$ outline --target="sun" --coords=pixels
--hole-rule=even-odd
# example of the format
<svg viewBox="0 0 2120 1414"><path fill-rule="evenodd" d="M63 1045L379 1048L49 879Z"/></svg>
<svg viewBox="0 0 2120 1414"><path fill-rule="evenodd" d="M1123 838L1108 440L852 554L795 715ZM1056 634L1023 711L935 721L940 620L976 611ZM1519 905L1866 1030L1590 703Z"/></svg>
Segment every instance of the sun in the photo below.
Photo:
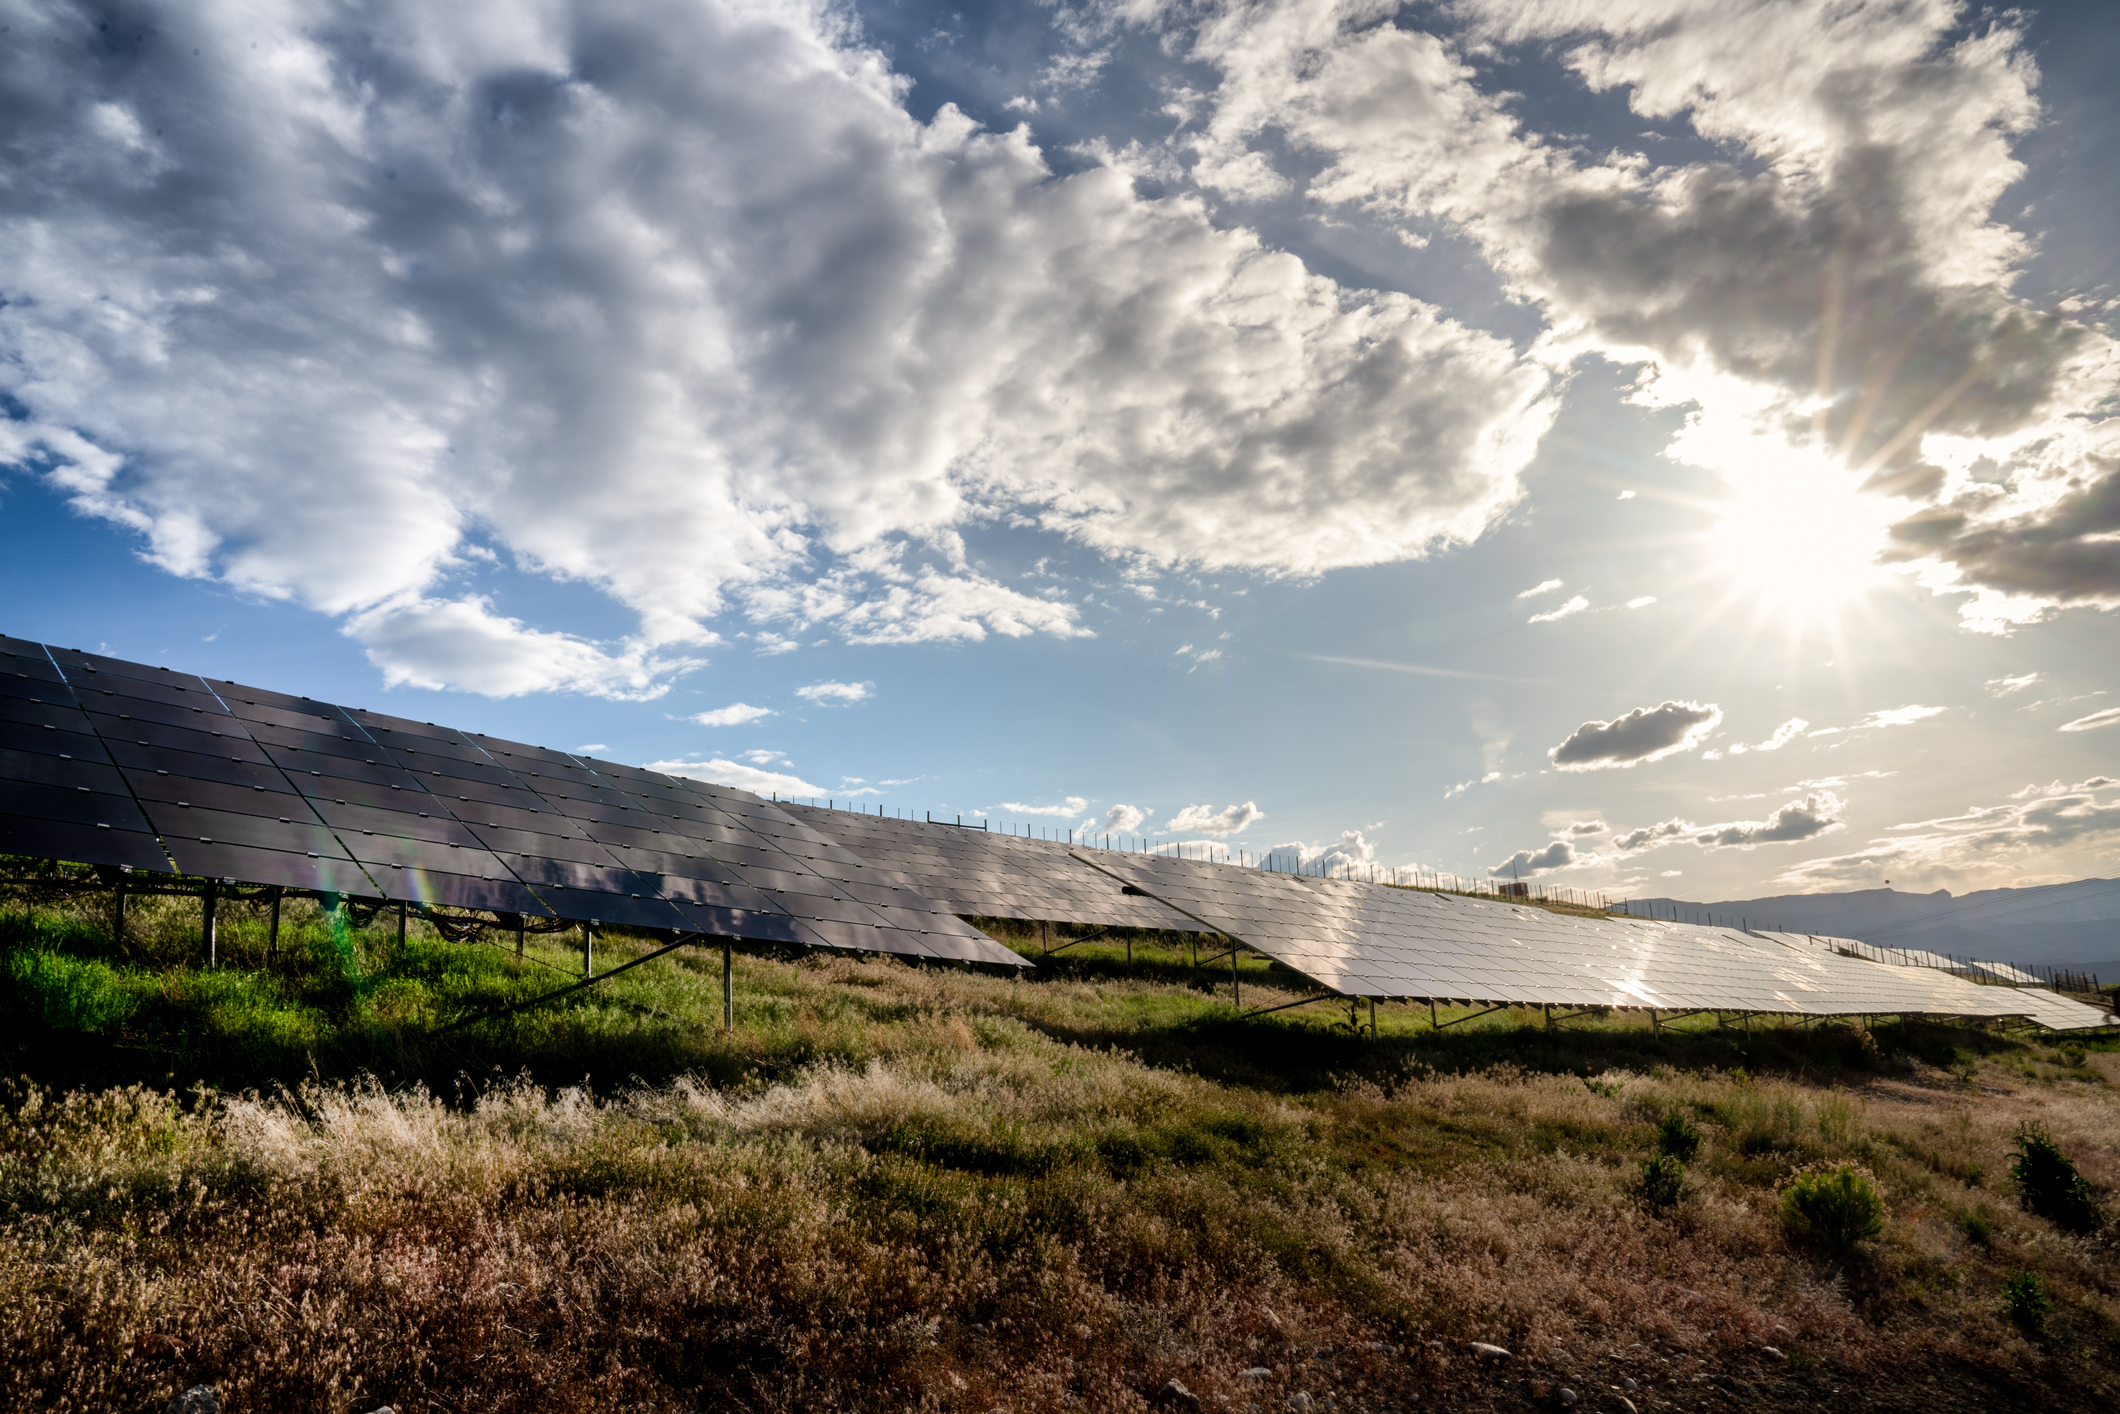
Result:
<svg viewBox="0 0 2120 1414"><path fill-rule="evenodd" d="M1825 460L1798 453L1775 458L1774 464L1722 469L1729 496L1711 507L1716 518L1707 535L1711 571L1727 577L1734 592L1763 609L1780 611L1793 619L1826 618L1883 583L1887 572L1877 563L1893 515L1887 499L1859 491L1857 477Z"/></svg>

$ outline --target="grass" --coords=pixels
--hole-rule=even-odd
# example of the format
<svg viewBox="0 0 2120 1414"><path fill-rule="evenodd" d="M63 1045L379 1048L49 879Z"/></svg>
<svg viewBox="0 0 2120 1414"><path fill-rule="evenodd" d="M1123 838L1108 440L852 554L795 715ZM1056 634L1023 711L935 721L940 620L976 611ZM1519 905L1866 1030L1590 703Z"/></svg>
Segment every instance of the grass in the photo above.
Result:
<svg viewBox="0 0 2120 1414"><path fill-rule="evenodd" d="M12 907L0 916L0 1018L14 1081L0 1102L0 1404L11 1409L152 1409L203 1381L233 1410L1136 1409L1174 1377L1216 1409L1282 1409L1296 1392L1341 1409L1513 1408L1634 1378L1641 1408L1698 1407L1709 1388L1748 1407L1816 1408L1852 1386L1883 1407L2091 1409L2113 1403L2120 1331L2107 1230L2077 1236L2014 1201L2009 1148L2033 1124L2096 1192L2115 1182L2115 1043L2090 1039L2076 1064L2048 1045L1939 1025L1653 1032L1620 1012L1549 1030L1536 1012L1510 1011L1435 1033L1425 1008L1380 1007L1374 1042L1328 1005L1235 1021L1226 966L1194 970L1176 937L1092 944L1051 957L1035 979L755 950L738 955L735 1033L720 1031L720 957L681 951L552 1005L448 1031L449 1022L559 985L580 969L573 940L531 937L527 950L456 943L289 906L278 956L266 959L262 918L223 913L220 971L198 968L195 913L162 900L136 903L121 946L95 903ZM1812 1252L1783 1233L1779 1195L1795 1173L1855 1165L1891 1198L1878 1234L1849 1255ZM1669 1202L1643 1200L1644 1163L1691 1144ZM1247 1006L1299 998L1296 979L1245 963ZM599 964L644 952L653 939L600 939ZM1513 1350L1505 1368L1461 1357L1469 1339ZM2023 1317L2024 1272L2048 1308ZM1035 955L1032 929L992 926Z"/></svg>

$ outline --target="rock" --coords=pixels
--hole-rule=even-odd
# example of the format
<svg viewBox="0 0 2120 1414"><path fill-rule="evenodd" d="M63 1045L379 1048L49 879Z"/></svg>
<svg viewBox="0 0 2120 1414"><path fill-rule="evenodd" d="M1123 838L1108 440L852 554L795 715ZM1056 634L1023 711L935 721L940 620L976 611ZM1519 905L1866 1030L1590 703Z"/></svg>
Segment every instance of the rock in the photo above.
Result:
<svg viewBox="0 0 2120 1414"><path fill-rule="evenodd" d="M1261 1366L1247 1368L1239 1371L1237 1375L1239 1379L1256 1381L1270 1378L1273 1372L1270 1368Z"/></svg>
<svg viewBox="0 0 2120 1414"><path fill-rule="evenodd" d="M1558 1390L1558 1401L1563 1408L1574 1406L1578 1401L1578 1396L1572 1388L1563 1387Z"/></svg>
<svg viewBox="0 0 2120 1414"><path fill-rule="evenodd" d="M1637 1382L1631 1377L1622 1378L1621 1384L1621 1388L1628 1392L1632 1392L1638 1388Z"/></svg>
<svg viewBox="0 0 2120 1414"><path fill-rule="evenodd" d="M1487 1343L1474 1341L1468 1342L1467 1349L1470 1354L1489 1359L1512 1359L1511 1352L1499 1346Z"/></svg>
<svg viewBox="0 0 2120 1414"><path fill-rule="evenodd" d="M1784 1361L1788 1358L1783 1351L1773 1346L1764 1346L1761 1353L1771 1359L1777 1361Z"/></svg>
<svg viewBox="0 0 2120 1414"><path fill-rule="evenodd" d="M1165 1382L1156 1392L1151 1401L1153 1405L1161 1407L1180 1407L1196 1412L1200 1406L1200 1400L1181 1382L1174 1378Z"/></svg>
<svg viewBox="0 0 2120 1414"><path fill-rule="evenodd" d="M1297 1392L1289 1397L1286 1406L1290 1414L1312 1414L1312 1400L1306 1392Z"/></svg>
<svg viewBox="0 0 2120 1414"><path fill-rule="evenodd" d="M173 1397L169 1407L169 1414L220 1414L220 1405L214 1386L201 1384L193 1387Z"/></svg>
<svg viewBox="0 0 2120 1414"><path fill-rule="evenodd" d="M1638 1414L1638 1410L1632 1401L1624 1396L1620 1396L1617 1401L1624 1414Z"/></svg>

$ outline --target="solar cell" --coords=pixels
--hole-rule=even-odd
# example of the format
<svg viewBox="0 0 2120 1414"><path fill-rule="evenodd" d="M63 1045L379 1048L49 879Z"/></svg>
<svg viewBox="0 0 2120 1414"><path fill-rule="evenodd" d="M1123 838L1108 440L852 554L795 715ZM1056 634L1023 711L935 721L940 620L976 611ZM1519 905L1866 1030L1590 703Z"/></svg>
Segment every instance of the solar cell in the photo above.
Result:
<svg viewBox="0 0 2120 1414"><path fill-rule="evenodd" d="M200 877L231 879L244 883L270 885L360 897L377 897L378 889L357 864L349 860L280 851L218 841L204 841L170 835L164 840L179 872Z"/></svg>
<svg viewBox="0 0 2120 1414"><path fill-rule="evenodd" d="M195 729L136 718L115 716L92 710L85 713L95 733L107 743L120 742L214 755L261 764L270 764L263 748L245 734L230 734L208 729Z"/></svg>
<svg viewBox="0 0 2120 1414"><path fill-rule="evenodd" d="M368 735L349 719L326 704L310 704L309 710L241 699L229 700L224 696L233 715L245 721L309 732L318 732L366 740Z"/></svg>
<svg viewBox="0 0 2120 1414"><path fill-rule="evenodd" d="M180 838L203 843L227 843L327 858L346 858L348 853L333 833L305 809L293 816L252 815L164 801L150 801L146 803L147 817L165 841L172 844ZM301 798L283 795L275 798L294 806Z"/></svg>
<svg viewBox="0 0 2120 1414"><path fill-rule="evenodd" d="M505 876L489 877L375 863L363 863L363 868L383 897L395 901L551 917L551 911L525 886Z"/></svg>
<svg viewBox="0 0 2120 1414"><path fill-rule="evenodd" d="M204 709L90 690L76 695L82 706L88 711L129 721L144 721L209 733L247 738L251 735L249 727L223 712L208 712Z"/></svg>
<svg viewBox="0 0 2120 1414"><path fill-rule="evenodd" d="M118 866L162 872L172 868L162 847L153 834L0 814L0 854L59 859L85 864ZM0 794L0 808L4 808L6 798Z"/></svg>
<svg viewBox="0 0 2120 1414"><path fill-rule="evenodd" d="M0 721L13 722L34 727L52 726L59 729L93 734L85 713L68 701L46 701L40 698L0 697Z"/></svg>
<svg viewBox="0 0 2120 1414"><path fill-rule="evenodd" d="M263 756L290 776L337 777L385 786L396 785L405 790L426 791L419 779L384 759L357 758L306 751L295 748L266 743L261 746Z"/></svg>
<svg viewBox="0 0 2120 1414"><path fill-rule="evenodd" d="M21 817L117 830L149 831L148 823L129 793L123 795L79 786L57 786L13 779L0 785L0 811Z"/></svg>
<svg viewBox="0 0 2120 1414"><path fill-rule="evenodd" d="M483 850L483 844L469 827L450 817L418 813L412 810L383 809L331 800L311 799L312 807L325 822L349 840L356 835L381 835L402 837Z"/></svg>
<svg viewBox="0 0 2120 1414"><path fill-rule="evenodd" d="M116 768L106 763L85 760L65 755L12 750L0 744L0 793L7 789L5 782L12 782L101 791L122 795L129 794L129 788Z"/></svg>
<svg viewBox="0 0 2120 1414"><path fill-rule="evenodd" d="M69 682L85 704L91 705L105 698L120 698L130 703L153 703L157 706L228 717L229 711L199 678L177 678L149 680L100 674L89 678L70 677Z"/></svg>
<svg viewBox="0 0 2120 1414"><path fill-rule="evenodd" d="M260 786L268 793L289 791L289 780L277 767L267 764L131 742L99 742L99 749L107 747L111 758L122 768L180 779L199 779L241 786Z"/></svg>
<svg viewBox="0 0 2120 1414"><path fill-rule="evenodd" d="M0 749L16 751L67 759L107 762L110 756L98 737L82 732L63 730L49 723L32 724L0 720Z"/></svg>
<svg viewBox="0 0 2120 1414"><path fill-rule="evenodd" d="M559 917L613 925L665 930L692 931L693 925L684 913L669 902L653 898L635 898L625 894L574 889L555 884L531 884L532 891Z"/></svg>

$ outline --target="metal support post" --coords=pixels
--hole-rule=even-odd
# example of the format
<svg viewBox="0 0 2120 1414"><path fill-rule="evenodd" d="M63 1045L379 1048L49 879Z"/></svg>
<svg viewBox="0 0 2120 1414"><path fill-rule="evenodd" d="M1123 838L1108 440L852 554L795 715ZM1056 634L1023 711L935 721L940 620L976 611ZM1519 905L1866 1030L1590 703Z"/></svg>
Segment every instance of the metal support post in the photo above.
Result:
<svg viewBox="0 0 2120 1414"><path fill-rule="evenodd" d="M119 948L124 946L125 937L126 885L121 877L115 888L113 929L114 939Z"/></svg>
<svg viewBox="0 0 2120 1414"><path fill-rule="evenodd" d="M524 915L518 913L516 917L515 930L515 953L518 959L522 959L525 955L526 933L526 923Z"/></svg>
<svg viewBox="0 0 2120 1414"><path fill-rule="evenodd" d="M280 930L284 889L277 887L272 890L268 939L268 961L276 959L278 941Z"/></svg>
<svg viewBox="0 0 2120 1414"><path fill-rule="evenodd" d="M400 900L397 905L396 911L397 929L397 949L400 955L404 951L407 935L408 907L406 901Z"/></svg>
<svg viewBox="0 0 2120 1414"><path fill-rule="evenodd" d="M1543 1010L1545 1026L1548 1031L1554 1030L1554 1023L1550 1004L1545 1004L1542 1009Z"/></svg>
<svg viewBox="0 0 2120 1414"><path fill-rule="evenodd" d="M1652 1027L1652 1034L1660 1035L1662 1028L1658 1009L1651 1007L1649 1011Z"/></svg>
<svg viewBox="0 0 2120 1414"><path fill-rule="evenodd" d="M1232 939L1230 953L1233 994L1233 1003L1241 1009L1241 996L1237 954L1238 950L1234 939Z"/></svg>
<svg viewBox="0 0 2120 1414"><path fill-rule="evenodd" d="M724 1029L733 1033L733 945L730 939L724 938L723 977Z"/></svg>
<svg viewBox="0 0 2120 1414"><path fill-rule="evenodd" d="M203 938L209 968L217 967L217 919L218 883L209 880L202 900L203 922Z"/></svg>
<svg viewBox="0 0 2120 1414"><path fill-rule="evenodd" d="M1429 1003L1431 1015L1431 1026L1432 1030L1439 1030L1440 1028L1438 1024L1436 1004L1433 998L1429 998Z"/></svg>
<svg viewBox="0 0 2120 1414"><path fill-rule="evenodd" d="M1373 996L1369 1001L1369 1024L1370 1036L1373 1041L1377 1037L1376 1001Z"/></svg>
<svg viewBox="0 0 2120 1414"><path fill-rule="evenodd" d="M582 925L582 975L586 978L591 975L592 961L593 921L584 921Z"/></svg>

